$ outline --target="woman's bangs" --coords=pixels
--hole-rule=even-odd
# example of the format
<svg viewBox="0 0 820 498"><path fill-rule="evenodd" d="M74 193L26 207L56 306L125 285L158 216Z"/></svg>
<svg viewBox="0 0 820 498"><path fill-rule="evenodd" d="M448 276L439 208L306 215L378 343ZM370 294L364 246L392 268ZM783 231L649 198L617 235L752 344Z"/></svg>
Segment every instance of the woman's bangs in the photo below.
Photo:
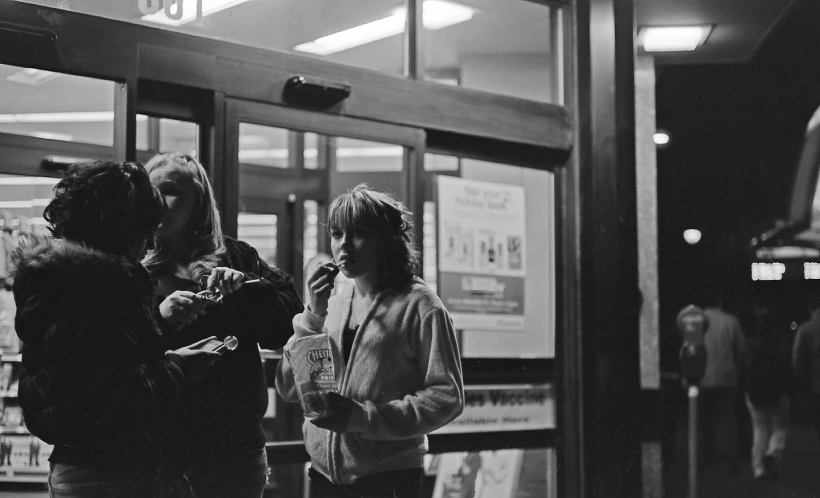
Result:
<svg viewBox="0 0 820 498"><path fill-rule="evenodd" d="M371 199L366 196L357 196L356 193L350 193L337 198L331 206L328 218L328 228L337 228L344 231L350 228L367 228L375 231L380 226L379 222L380 218Z"/></svg>

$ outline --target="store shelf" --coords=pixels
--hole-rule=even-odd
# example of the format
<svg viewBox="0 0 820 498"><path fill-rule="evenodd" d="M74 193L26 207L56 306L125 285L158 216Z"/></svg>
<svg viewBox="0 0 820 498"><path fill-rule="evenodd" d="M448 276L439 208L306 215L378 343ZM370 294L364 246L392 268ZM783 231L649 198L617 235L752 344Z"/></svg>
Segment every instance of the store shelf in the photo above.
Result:
<svg viewBox="0 0 820 498"><path fill-rule="evenodd" d="M17 398L18 396L18 391L14 390L15 391L0 391L0 398Z"/></svg>
<svg viewBox="0 0 820 498"><path fill-rule="evenodd" d="M21 434L25 435L30 434L26 427L0 427L0 434Z"/></svg>
<svg viewBox="0 0 820 498"><path fill-rule="evenodd" d="M14 467L10 468L6 467L0 467L0 483L5 482L38 483L47 481L48 473L48 469L23 467Z"/></svg>
<svg viewBox="0 0 820 498"><path fill-rule="evenodd" d="M22 354L20 353L17 353L13 354L0 354L0 362L3 362L18 363L22 362Z"/></svg>

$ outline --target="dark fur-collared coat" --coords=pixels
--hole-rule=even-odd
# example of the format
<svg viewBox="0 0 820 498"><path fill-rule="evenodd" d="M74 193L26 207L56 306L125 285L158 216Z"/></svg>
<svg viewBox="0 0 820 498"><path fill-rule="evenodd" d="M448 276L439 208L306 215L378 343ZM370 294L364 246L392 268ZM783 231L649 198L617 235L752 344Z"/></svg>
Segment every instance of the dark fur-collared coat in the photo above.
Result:
<svg viewBox="0 0 820 498"><path fill-rule="evenodd" d="M55 446L50 461L85 466L116 479L153 480L168 472L175 473L181 462L186 445L174 438L179 430L179 400L185 377L179 363L165 359L165 346L152 314L153 282L145 268L134 258L106 254L70 241L38 238L21 245L14 254L16 272L13 289L17 310L15 322L16 331L23 343L23 373L19 385L19 397L27 427L35 435Z"/></svg>

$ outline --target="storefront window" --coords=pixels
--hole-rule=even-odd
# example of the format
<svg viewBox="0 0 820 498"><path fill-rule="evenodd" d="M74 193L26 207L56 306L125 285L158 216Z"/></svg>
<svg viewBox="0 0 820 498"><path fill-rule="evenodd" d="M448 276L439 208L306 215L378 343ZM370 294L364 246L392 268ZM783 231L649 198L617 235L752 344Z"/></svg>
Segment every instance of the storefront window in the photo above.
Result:
<svg viewBox="0 0 820 498"><path fill-rule="evenodd" d="M426 279L436 276L435 284L437 291L454 316L456 327L462 330L462 356L468 358L554 358L555 328L555 231L553 174L549 172L462 158L456 158L460 176L438 177L436 199L425 204L423 247ZM440 165L451 164L440 155L424 158ZM438 263L434 273L431 263Z"/></svg>
<svg viewBox="0 0 820 498"><path fill-rule="evenodd" d="M0 433L11 447L0 478L0 483L12 476L19 481L36 482L47 478L49 466L48 459L53 447L30 433L27 427L18 398L19 381L23 373L22 364L21 343L15 331L15 301L12 293L13 269L11 262L11 254L17 246L20 235L33 233L48 234L46 223L42 216L44 209L53 197L52 189L59 179L43 177L19 176L0 174Z"/></svg>
<svg viewBox="0 0 820 498"><path fill-rule="evenodd" d="M197 158L199 146L199 128L196 123L171 119L137 115L137 150L147 152L151 154L159 153L176 152L187 154Z"/></svg>
<svg viewBox="0 0 820 498"><path fill-rule="evenodd" d="M70 142L108 146L113 146L114 101L116 88L115 82L8 65L0 64L0 133L4 133Z"/></svg>
<svg viewBox="0 0 820 498"><path fill-rule="evenodd" d="M340 137L335 140L336 171L347 173L391 172L401 171L403 167L404 147L396 145L392 145L369 141Z"/></svg>
<svg viewBox="0 0 820 498"><path fill-rule="evenodd" d="M18 0L45 6L58 8L205 37L218 39L259 48L290 52L401 75L403 68L403 35L405 28L406 9L404 0L367 0L345 1L313 0L283 0L274 2L266 0L121 0L115 1L83 0Z"/></svg>
<svg viewBox="0 0 820 498"><path fill-rule="evenodd" d="M557 482L552 477L556 475L556 464L555 451L550 449L504 449L495 451L461 452L425 456L424 461L425 479L433 489L432 497L466 496L507 497L507 496L557 498Z"/></svg>
<svg viewBox="0 0 820 498"><path fill-rule="evenodd" d="M244 212L240 212L238 218L238 236L239 240L245 241L257 250L261 259L270 265L277 266L277 215L273 214L261 214Z"/></svg>
<svg viewBox="0 0 820 498"><path fill-rule="evenodd" d="M442 15L438 12L446 9L443 2L424 1L425 48L424 57L425 80L543 102L560 103L561 46L559 41L560 23L551 7L528 1L492 0L457 0L458 9L467 20L446 29L434 29L427 18Z"/></svg>
<svg viewBox="0 0 820 498"><path fill-rule="evenodd" d="M240 163L284 169L291 167L291 152L289 148L289 135L297 132L281 128L244 123L239 124L239 159Z"/></svg>

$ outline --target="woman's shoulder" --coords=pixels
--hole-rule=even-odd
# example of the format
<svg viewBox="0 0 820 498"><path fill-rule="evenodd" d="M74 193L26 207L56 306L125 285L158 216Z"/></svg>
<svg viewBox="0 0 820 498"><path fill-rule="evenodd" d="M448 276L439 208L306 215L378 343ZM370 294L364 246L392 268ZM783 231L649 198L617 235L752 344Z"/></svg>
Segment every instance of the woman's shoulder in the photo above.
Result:
<svg viewBox="0 0 820 498"><path fill-rule="evenodd" d="M400 290L395 293L411 307L417 309L419 313L423 315L435 309L447 310L437 294L419 277L414 277Z"/></svg>
<svg viewBox="0 0 820 498"><path fill-rule="evenodd" d="M117 274L124 274L128 276L140 275L145 272L144 267L135 259L123 256L108 254L75 242L38 236L23 239L11 257L18 276L29 271L37 271L48 274L52 274L57 278L61 275L69 275L76 271L87 272L89 277L109 278Z"/></svg>
<svg viewBox="0 0 820 498"><path fill-rule="evenodd" d="M254 263L258 260L259 256L258 251L252 246L246 242L230 237L224 237L225 252L222 259L227 259L234 264L239 264L244 265Z"/></svg>

